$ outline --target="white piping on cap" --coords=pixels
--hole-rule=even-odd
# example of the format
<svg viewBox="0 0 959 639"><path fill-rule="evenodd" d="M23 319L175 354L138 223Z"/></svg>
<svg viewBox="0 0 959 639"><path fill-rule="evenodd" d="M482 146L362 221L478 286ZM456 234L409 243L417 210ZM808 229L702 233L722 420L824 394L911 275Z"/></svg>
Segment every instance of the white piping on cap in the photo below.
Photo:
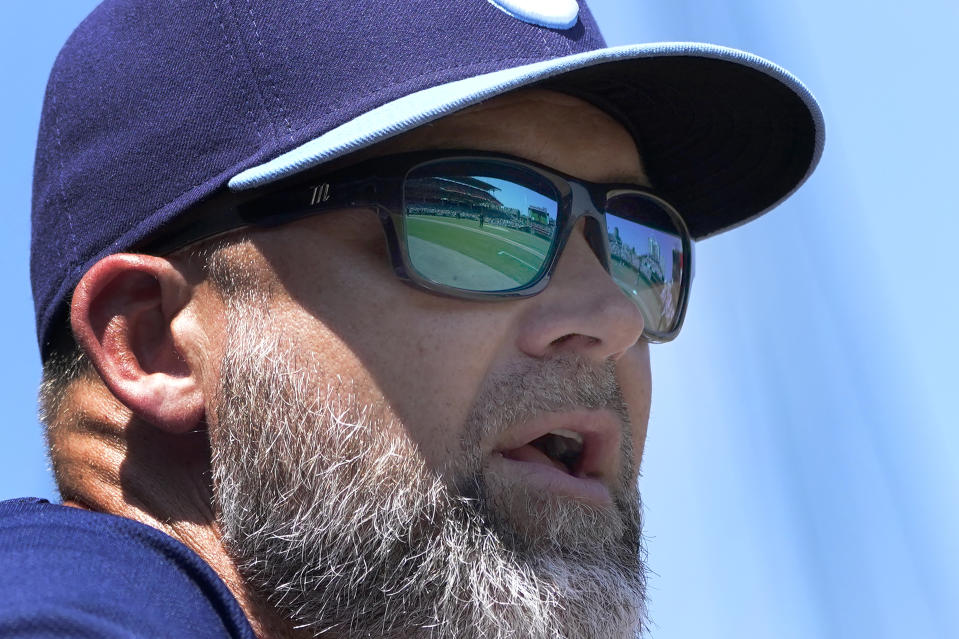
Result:
<svg viewBox="0 0 959 639"><path fill-rule="evenodd" d="M565 30L571 28L577 23L579 8L576 0L487 0L496 8L519 20L542 27Z"/></svg>

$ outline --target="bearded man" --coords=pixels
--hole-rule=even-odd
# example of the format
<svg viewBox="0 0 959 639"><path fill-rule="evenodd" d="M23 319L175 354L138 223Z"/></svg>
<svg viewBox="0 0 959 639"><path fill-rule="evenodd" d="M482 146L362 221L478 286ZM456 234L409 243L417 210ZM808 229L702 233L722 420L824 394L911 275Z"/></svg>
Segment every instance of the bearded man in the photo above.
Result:
<svg viewBox="0 0 959 639"><path fill-rule="evenodd" d="M24 498L0 505L0 629L29 636L634 638L646 627L644 555L637 484L651 397L649 344L673 340L683 323L693 272L693 242L764 213L790 194L813 170L822 148L822 118L811 95L788 73L752 55L708 45L642 45L607 49L585 4L472 0L461 3L107 0L76 29L52 71L40 131L35 178L32 275L44 376L40 402L62 505Z"/></svg>

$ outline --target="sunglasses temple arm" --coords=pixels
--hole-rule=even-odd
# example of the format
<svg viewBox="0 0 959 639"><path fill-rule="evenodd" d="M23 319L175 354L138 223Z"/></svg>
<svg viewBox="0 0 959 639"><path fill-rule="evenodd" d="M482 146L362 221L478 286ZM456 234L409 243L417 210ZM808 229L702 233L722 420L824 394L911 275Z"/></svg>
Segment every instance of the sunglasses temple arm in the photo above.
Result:
<svg viewBox="0 0 959 639"><path fill-rule="evenodd" d="M320 181L304 184L292 189L284 189L238 205L235 210L238 221L245 225L272 226L286 223L298 219L333 210L373 206L378 204L385 187L383 178L368 178L360 180L338 182L334 181Z"/></svg>
<svg viewBox="0 0 959 639"><path fill-rule="evenodd" d="M319 182L301 185L295 188L278 189L232 205L219 206L198 216L183 220L167 229L160 238L141 248L151 254L167 255L185 246L239 229L253 227L268 228L329 211L376 205L378 194L386 189L383 178L368 178L361 180L334 182Z"/></svg>

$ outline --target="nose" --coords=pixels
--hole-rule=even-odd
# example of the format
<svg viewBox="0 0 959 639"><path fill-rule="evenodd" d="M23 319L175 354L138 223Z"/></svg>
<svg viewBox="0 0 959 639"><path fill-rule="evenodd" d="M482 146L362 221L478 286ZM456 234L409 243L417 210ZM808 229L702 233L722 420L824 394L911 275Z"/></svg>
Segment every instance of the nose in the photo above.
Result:
<svg viewBox="0 0 959 639"><path fill-rule="evenodd" d="M518 347L529 356L540 358L573 352L598 360L617 359L639 340L645 327L640 310L617 286L592 249L584 233L586 219L580 219L560 256L549 283L543 292L531 298L523 316L518 338Z"/></svg>

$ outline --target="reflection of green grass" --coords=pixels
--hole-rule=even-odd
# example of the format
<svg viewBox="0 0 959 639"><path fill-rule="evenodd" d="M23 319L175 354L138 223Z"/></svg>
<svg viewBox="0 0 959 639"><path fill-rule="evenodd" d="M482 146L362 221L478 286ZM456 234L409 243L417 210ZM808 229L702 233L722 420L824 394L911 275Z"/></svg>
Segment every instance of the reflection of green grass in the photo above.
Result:
<svg viewBox="0 0 959 639"><path fill-rule="evenodd" d="M548 252L549 244L546 240L534 234L509 228L502 227L490 224L485 224L482 230L497 234L528 247L543 256ZM471 220L456 220L456 222L470 222L476 227L477 223Z"/></svg>
<svg viewBox="0 0 959 639"><path fill-rule="evenodd" d="M423 216L408 216L406 220L407 233L411 236L448 248L478 261L516 281L523 282L531 278L546 252L548 244L542 239L522 232L489 225L480 228L478 221L452 218L431 218Z"/></svg>
<svg viewBox="0 0 959 639"><path fill-rule="evenodd" d="M642 311L647 327L656 330L664 330L668 327L663 324L664 287L672 286L672 299L676 299L679 294L679 282L668 284L650 282L640 271L614 259L611 263L611 273L614 279L620 287L637 305ZM671 316L665 322L671 321Z"/></svg>
<svg viewBox="0 0 959 639"><path fill-rule="evenodd" d="M431 220L448 225L457 225L469 229L477 229L500 236L528 247L543 257L549 251L549 241L531 233L487 223L480 229L478 221L466 218L460 218L421 216L411 216L407 219Z"/></svg>
<svg viewBox="0 0 959 639"><path fill-rule="evenodd" d="M632 289L648 288L652 285L641 272L615 259L611 259L611 272L614 278L622 287Z"/></svg>

